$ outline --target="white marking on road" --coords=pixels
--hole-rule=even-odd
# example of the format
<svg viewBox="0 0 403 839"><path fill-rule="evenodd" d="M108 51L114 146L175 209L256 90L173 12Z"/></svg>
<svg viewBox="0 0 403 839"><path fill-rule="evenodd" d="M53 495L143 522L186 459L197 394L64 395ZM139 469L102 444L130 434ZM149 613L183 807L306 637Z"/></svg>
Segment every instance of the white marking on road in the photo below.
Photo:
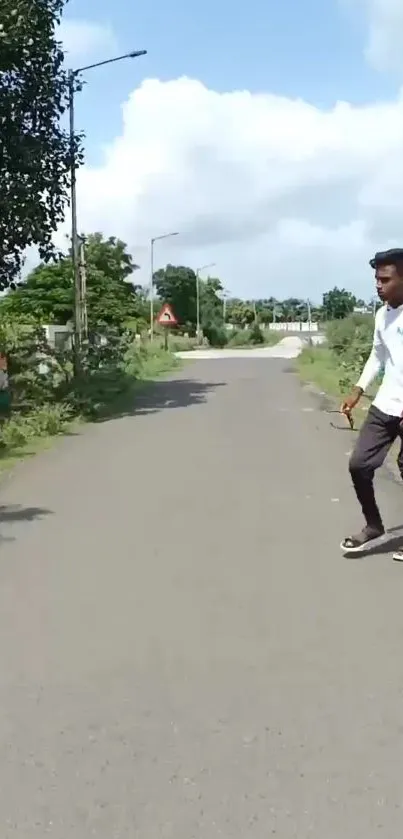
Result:
<svg viewBox="0 0 403 839"><path fill-rule="evenodd" d="M333 503L339 502L341 500L338 498L332 498L331 501Z"/></svg>

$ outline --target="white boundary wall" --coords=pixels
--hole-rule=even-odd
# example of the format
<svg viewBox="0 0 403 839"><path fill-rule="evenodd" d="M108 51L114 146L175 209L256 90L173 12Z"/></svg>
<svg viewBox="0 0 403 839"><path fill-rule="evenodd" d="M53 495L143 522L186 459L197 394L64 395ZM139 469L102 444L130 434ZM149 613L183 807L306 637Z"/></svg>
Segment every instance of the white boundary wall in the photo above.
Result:
<svg viewBox="0 0 403 839"><path fill-rule="evenodd" d="M307 333L312 332L318 332L318 323L314 322L309 323L307 322L276 322L268 325L269 329L274 331L289 332L303 332Z"/></svg>

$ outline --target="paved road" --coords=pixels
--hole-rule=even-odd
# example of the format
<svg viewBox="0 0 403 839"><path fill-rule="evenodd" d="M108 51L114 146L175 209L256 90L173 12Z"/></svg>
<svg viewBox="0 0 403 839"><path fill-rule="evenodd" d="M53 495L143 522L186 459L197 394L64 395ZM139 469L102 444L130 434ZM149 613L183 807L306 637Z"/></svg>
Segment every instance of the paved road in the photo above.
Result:
<svg viewBox="0 0 403 839"><path fill-rule="evenodd" d="M227 347L223 349L214 349L206 347L189 351L180 351L176 353L177 357L187 360L200 360L235 359L246 358L251 359L274 358L285 358L292 359L298 357L303 347L307 345L309 339L304 337L290 335L282 339L275 346L268 346L248 348L233 348ZM323 343L323 336L315 335L315 342L312 338L312 343Z"/></svg>
<svg viewBox="0 0 403 839"><path fill-rule="evenodd" d="M399 837L403 826L401 773L403 601L403 568L384 553L362 560L347 561L339 555L338 541L360 522L345 473L351 432L336 431L281 361L234 360L192 363L170 383L161 382L140 401L137 413L92 428L26 464L2 490L0 570L0 772L0 834L3 839L52 836L56 839L156 839L231 838L366 839ZM385 472L378 485L389 526L402 525L402 492Z"/></svg>
<svg viewBox="0 0 403 839"><path fill-rule="evenodd" d="M276 345L272 346L241 348L233 348L227 347L223 349L213 349L206 347L189 351L180 351L175 354L180 358L187 360L200 360L237 359L242 358L255 359L270 358L293 359L299 356L302 349L308 345L309 339L313 345L324 344L326 340L324 335L316 333L310 336L306 335L289 335L280 340Z"/></svg>

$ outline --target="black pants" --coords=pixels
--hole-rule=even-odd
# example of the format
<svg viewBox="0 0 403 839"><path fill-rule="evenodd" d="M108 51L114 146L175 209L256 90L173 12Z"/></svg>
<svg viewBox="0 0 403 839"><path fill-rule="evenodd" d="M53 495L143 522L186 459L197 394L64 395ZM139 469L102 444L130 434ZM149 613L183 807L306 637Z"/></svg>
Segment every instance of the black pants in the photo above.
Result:
<svg viewBox="0 0 403 839"><path fill-rule="evenodd" d="M351 456L349 466L350 472L357 497L361 505L363 514L367 524L376 527L382 527L381 515L375 500L373 481L375 470L382 465L389 450L397 438L401 438L401 445L397 461L400 472L403 479L403 429L399 418L385 414L372 405L362 427L354 450Z"/></svg>

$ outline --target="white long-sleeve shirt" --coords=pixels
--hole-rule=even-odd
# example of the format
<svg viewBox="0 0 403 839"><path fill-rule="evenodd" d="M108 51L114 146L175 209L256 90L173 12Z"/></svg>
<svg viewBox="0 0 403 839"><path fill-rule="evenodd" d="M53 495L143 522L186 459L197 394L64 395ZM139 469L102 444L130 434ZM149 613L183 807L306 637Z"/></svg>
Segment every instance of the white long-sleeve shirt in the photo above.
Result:
<svg viewBox="0 0 403 839"><path fill-rule="evenodd" d="M373 403L379 410L386 414L399 417L403 415L403 305L395 309L385 305L376 312L372 351L366 363L361 376L356 385L365 392L382 369L384 370L383 380Z"/></svg>

